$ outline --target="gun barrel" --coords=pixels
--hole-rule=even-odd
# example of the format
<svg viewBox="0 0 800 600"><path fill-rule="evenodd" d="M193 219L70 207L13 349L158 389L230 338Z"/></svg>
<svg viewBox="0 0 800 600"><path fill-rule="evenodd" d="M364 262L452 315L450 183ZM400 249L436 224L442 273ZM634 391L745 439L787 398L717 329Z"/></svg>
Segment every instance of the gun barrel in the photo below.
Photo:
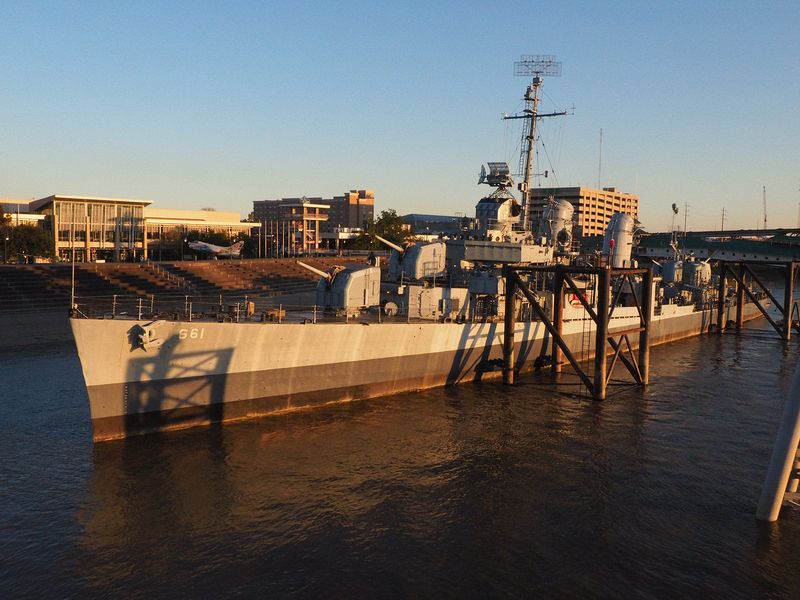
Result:
<svg viewBox="0 0 800 600"><path fill-rule="evenodd" d="M377 235L374 235L377 239L393 249L401 253L404 251L402 247L389 241L382 237Z"/></svg>
<svg viewBox="0 0 800 600"><path fill-rule="evenodd" d="M330 281L331 277L330 274L323 271L307 264L299 260L294 261L299 265L314 273L327 280Z"/></svg>

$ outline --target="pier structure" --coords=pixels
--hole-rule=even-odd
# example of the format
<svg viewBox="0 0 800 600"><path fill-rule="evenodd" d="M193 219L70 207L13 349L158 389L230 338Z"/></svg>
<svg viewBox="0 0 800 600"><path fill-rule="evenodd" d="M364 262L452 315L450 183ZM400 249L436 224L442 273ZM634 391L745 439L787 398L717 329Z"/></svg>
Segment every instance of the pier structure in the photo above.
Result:
<svg viewBox="0 0 800 600"><path fill-rule="evenodd" d="M761 521L772 522L776 521L783 506L789 504L800 506L800 494L797 489L800 484L800 416L800 364L795 370L789 395L785 404L769 465L756 512L756 518Z"/></svg>
<svg viewBox="0 0 800 600"><path fill-rule="evenodd" d="M504 272L506 290L503 350L503 382L512 385L515 379L514 335L519 295L527 300L532 312L545 327L551 339L552 370L558 374L562 369L562 356L568 361L591 396L597 400L605 400L610 376L618 360L623 363L638 385L648 385L649 379L650 342L649 336L654 297L653 274L649 268L620 268L581 266L556 265L543 266L523 266L505 265ZM563 333L563 315L565 294L569 290L595 325L594 348L570 348ZM639 325L621 330L610 331L609 324L616 307L620 305L623 291L632 299L639 316ZM552 318L541 304L541 297L522 279L521 274L539 274L541 279L552 281ZM596 301L594 307L587 297L587 287L576 284L575 276L588 277L593 285ZM594 355L594 370L590 375L578 361L579 351L585 357ZM629 336L637 335L638 358ZM636 276L641 277L641 286L633 280Z"/></svg>
<svg viewBox="0 0 800 600"><path fill-rule="evenodd" d="M800 484L800 365L795 371L788 397L784 405L779 427L756 512L756 518L761 521L774 522L778 520L782 507L788 505L800 506L800 494L797 489ZM736 284L737 311L735 328L742 329L742 306L746 294L784 341L789 341L793 330L800 332L800 307L794 297L794 288L797 277L798 262L773 263L768 266L777 271L783 270L784 280L783 303L779 301L746 261L734 263L719 261L719 288L717 328L720 332L726 326L721 316L725 302L724 292L727 278L732 278ZM769 315L762 300L766 296L783 317L778 322ZM749 286L760 288L760 297L754 294Z"/></svg>
<svg viewBox="0 0 800 600"><path fill-rule="evenodd" d="M784 270L784 292L783 303L779 301L754 270L753 263L745 261L730 262L719 260L719 290L717 300L717 317L716 328L718 333L724 331L727 325L724 318L727 296L726 292L729 279L735 282L736 310L735 329L742 329L744 320L743 312L745 295L753 302L765 318L784 340L789 340L793 329L800 333L800 307L794 299L794 289L799 263L794 261L768 264L758 263L761 269L767 266L777 271ZM765 297L769 299L782 316L782 321L777 321L769 314L764 302ZM760 291L757 295L750 288L754 286Z"/></svg>

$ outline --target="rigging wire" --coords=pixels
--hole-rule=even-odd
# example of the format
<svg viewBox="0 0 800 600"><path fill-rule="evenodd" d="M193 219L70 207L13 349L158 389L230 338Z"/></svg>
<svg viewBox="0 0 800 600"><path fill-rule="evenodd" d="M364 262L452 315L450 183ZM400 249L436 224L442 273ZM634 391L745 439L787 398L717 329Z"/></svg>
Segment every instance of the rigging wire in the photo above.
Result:
<svg viewBox="0 0 800 600"><path fill-rule="evenodd" d="M556 181L556 186L560 186L558 178L558 165L560 165L560 158L563 148L563 143L565 127L565 119L560 119L558 125L554 124L551 126L544 122L541 129L542 134L537 137L537 142L541 143L545 156L547 160L549 169ZM554 140L552 153L544 141L545 138ZM538 154L537 150L537 164L539 164Z"/></svg>
<svg viewBox="0 0 800 600"><path fill-rule="evenodd" d="M567 118L563 117L557 120L559 121L558 146L556 152L556 162L558 165L562 164L561 159L564 146L564 142L566 123L566 119Z"/></svg>
<svg viewBox="0 0 800 600"><path fill-rule="evenodd" d="M557 106L556 102L550 97L544 89L540 89L540 94L544 97L545 97L551 102L553 106Z"/></svg>
<svg viewBox="0 0 800 600"><path fill-rule="evenodd" d="M554 178L556 183L556 187L560 187L557 174L553 166L553 164L543 140L540 140L542 148L548 161L549 166ZM538 152L537 157L538 159Z"/></svg>
<svg viewBox="0 0 800 600"><path fill-rule="evenodd" d="M517 132L517 127L513 124L511 120L505 120L505 132L504 155L505 161L509 164L513 164L513 157L518 155L519 151L520 137Z"/></svg>
<svg viewBox="0 0 800 600"><path fill-rule="evenodd" d="M566 120L563 116L557 119L558 123L554 132L552 128L543 128L543 132L547 132L546 138L554 140L553 149L553 154L554 160L551 159L550 155L542 140L542 145L548 160L549 165L558 186L558 179L556 173L556 169L555 165L560 165L561 161L566 122ZM548 100L554 107L558 106L554 99L543 89L540 92L542 96ZM560 109L553 108L553 113ZM543 120L542 125L545 125L546 121Z"/></svg>

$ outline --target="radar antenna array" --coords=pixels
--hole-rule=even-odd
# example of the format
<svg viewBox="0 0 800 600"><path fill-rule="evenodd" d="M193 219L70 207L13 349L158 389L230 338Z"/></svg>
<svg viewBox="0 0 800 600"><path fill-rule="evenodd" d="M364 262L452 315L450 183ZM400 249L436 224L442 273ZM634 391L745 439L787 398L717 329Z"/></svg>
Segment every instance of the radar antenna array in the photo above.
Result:
<svg viewBox="0 0 800 600"><path fill-rule="evenodd" d="M514 62L514 75L519 76L538 76L557 77L561 76L562 63L555 60L555 55L522 55L519 61Z"/></svg>

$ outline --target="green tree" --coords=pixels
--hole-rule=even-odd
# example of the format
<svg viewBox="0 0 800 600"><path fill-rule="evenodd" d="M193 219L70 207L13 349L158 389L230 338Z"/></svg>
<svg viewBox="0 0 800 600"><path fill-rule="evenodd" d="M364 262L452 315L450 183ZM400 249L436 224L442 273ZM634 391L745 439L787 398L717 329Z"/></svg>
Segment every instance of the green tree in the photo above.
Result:
<svg viewBox="0 0 800 600"><path fill-rule="evenodd" d="M353 247L357 249L388 249L374 236L378 235L396 244L401 245L410 240L413 236L408 228L394 209L390 209L379 212L378 218L365 224L364 232L354 241Z"/></svg>
<svg viewBox="0 0 800 600"><path fill-rule="evenodd" d="M258 257L259 250L258 246L259 242L258 236L252 236L241 232L238 237L239 239L244 241L244 245L242 251L242 257L253 258Z"/></svg>
<svg viewBox="0 0 800 600"><path fill-rule="evenodd" d="M410 230L403 221L401 216L398 215L394 209L381 211L375 223L375 232L388 240L398 244L402 244L409 240L412 236Z"/></svg>
<svg viewBox="0 0 800 600"><path fill-rule="evenodd" d="M7 247L7 262L15 262L35 257L50 258L54 257L54 245L52 237L47 231L32 225L22 225L12 228L5 219L0 229L0 234L5 247ZM4 242L7 237L9 242Z"/></svg>
<svg viewBox="0 0 800 600"><path fill-rule="evenodd" d="M189 231L186 237L189 242L201 241L203 242L220 246L228 246L234 243L236 240L229 237L224 233L211 231L212 232L195 232Z"/></svg>
<svg viewBox="0 0 800 600"><path fill-rule="evenodd" d="M10 238L11 230L11 220L10 216L6 214L0 213L0 242L2 242L4 246L4 250L3 261L8 262L7 257L8 259L8 243L6 242L6 238Z"/></svg>

